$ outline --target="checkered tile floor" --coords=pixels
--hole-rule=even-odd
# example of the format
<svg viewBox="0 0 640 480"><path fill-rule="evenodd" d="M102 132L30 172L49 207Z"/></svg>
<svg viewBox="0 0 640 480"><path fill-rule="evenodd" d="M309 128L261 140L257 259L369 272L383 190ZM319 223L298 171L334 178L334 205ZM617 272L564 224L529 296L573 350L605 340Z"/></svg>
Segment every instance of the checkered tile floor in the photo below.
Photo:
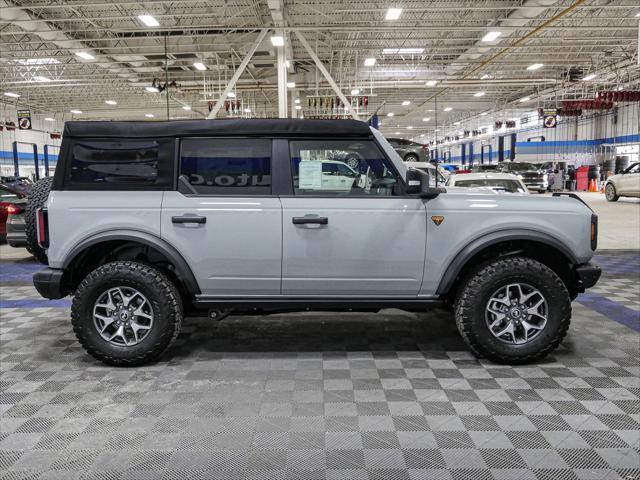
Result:
<svg viewBox="0 0 640 480"><path fill-rule="evenodd" d="M587 300L575 302L572 328L562 347L542 363L514 368L479 361L469 354L455 330L451 314L440 310L417 315L391 310L378 314L293 314L264 317L233 317L216 325L205 319L188 319L178 341L162 361L147 367L120 369L102 366L85 354L70 331L68 306L46 307L25 282L24 268L0 264L0 479L225 479L410 479L591 480L640 478L640 335L637 328L640 277L639 254L600 256L606 277ZM608 301L618 306L615 315L607 316Z"/></svg>

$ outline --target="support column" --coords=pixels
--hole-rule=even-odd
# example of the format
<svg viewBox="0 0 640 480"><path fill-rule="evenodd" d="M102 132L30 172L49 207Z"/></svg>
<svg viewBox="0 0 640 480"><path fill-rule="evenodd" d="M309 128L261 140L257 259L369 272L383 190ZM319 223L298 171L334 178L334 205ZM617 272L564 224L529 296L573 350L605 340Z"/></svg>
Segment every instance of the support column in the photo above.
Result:
<svg viewBox="0 0 640 480"><path fill-rule="evenodd" d="M287 79L287 70L286 65L285 50L284 45L280 47L276 47L277 51L277 69L278 91L278 114L279 118L287 118L288 114L287 109L287 85L286 87Z"/></svg>

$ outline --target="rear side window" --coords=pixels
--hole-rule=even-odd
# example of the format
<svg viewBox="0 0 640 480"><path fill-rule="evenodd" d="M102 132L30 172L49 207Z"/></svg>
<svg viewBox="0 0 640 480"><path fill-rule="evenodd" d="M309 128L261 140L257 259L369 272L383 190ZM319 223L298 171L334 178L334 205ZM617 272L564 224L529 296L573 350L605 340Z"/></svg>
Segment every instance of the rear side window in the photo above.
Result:
<svg viewBox="0 0 640 480"><path fill-rule="evenodd" d="M157 187L161 188L173 185L171 172L173 171L173 140L151 140L131 139L133 140L109 141L90 140L73 142L72 152L67 184L72 188L103 189L135 189L139 187L152 188Z"/></svg>
<svg viewBox="0 0 640 480"><path fill-rule="evenodd" d="M271 139L236 138L232 139L216 138L207 139L184 139L181 146L180 165L180 175L185 176L188 182L198 194L211 195L271 195Z"/></svg>

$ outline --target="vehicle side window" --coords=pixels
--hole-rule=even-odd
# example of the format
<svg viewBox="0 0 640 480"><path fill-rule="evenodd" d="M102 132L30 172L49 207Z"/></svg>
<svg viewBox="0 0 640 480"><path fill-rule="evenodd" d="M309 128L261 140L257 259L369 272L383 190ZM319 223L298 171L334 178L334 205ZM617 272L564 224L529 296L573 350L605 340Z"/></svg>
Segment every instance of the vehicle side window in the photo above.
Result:
<svg viewBox="0 0 640 480"><path fill-rule="evenodd" d="M296 195L359 195L387 196L394 195L400 183L399 176L374 142L370 140L333 140L328 139L309 141L289 141L292 166L294 191Z"/></svg>
<svg viewBox="0 0 640 480"><path fill-rule="evenodd" d="M0 198L5 199L16 199L17 197L18 196L14 193L10 191L3 188L0 188Z"/></svg>
<svg viewBox="0 0 640 480"><path fill-rule="evenodd" d="M116 141L88 140L78 140L72 145L70 168L68 175L67 185L73 188L100 189L130 189L142 186L149 187L167 187L172 185L173 157L173 140L155 140L133 139Z"/></svg>
<svg viewBox="0 0 640 480"><path fill-rule="evenodd" d="M640 173L640 163L635 163L637 164L633 165L627 169L624 173Z"/></svg>
<svg viewBox="0 0 640 480"><path fill-rule="evenodd" d="M271 195L271 139L227 138L204 138L202 139L184 139L181 146L180 163L180 175L185 175L188 181L198 194L211 195Z"/></svg>

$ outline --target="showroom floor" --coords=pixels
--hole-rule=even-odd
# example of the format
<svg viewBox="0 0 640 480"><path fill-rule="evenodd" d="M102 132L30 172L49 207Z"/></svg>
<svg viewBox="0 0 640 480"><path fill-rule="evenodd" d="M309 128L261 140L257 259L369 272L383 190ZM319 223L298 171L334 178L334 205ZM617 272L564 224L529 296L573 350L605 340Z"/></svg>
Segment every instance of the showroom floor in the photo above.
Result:
<svg viewBox="0 0 640 480"><path fill-rule="evenodd" d="M31 274L41 267L23 254L4 245L0 249L0 479L283 479L501 479L505 480L634 479L640 478L640 253L636 250L602 251L595 258L605 272L599 284L573 303L573 322L566 340L552 356L537 364L513 368L476 360L465 348L449 312L439 310L417 315L391 310L378 314L294 314L263 317L233 317L215 325L207 319L188 319L177 342L160 363L140 368L109 368L95 361L80 348L70 328L68 299L49 302L39 297L31 285Z"/></svg>

